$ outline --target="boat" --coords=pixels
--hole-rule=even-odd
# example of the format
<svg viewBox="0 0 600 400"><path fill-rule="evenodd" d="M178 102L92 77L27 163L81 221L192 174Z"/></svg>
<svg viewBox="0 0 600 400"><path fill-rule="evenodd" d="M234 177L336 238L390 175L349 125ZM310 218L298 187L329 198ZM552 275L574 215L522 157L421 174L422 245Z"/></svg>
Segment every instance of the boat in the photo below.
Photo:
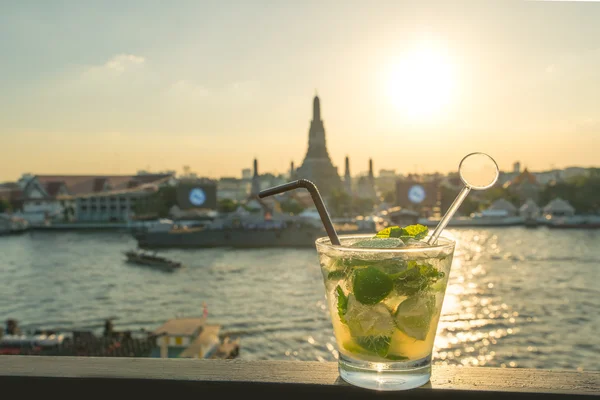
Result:
<svg viewBox="0 0 600 400"><path fill-rule="evenodd" d="M544 223L548 228L561 229L600 229L600 216L596 216L592 215L588 216L584 215L574 215L570 216L552 216L546 219Z"/></svg>
<svg viewBox="0 0 600 400"><path fill-rule="evenodd" d="M29 230L29 223L24 219L20 217L14 215L6 214L0 214L0 235L8 235L21 234Z"/></svg>
<svg viewBox="0 0 600 400"><path fill-rule="evenodd" d="M229 359L236 358L239 354L240 342L240 338L232 339L227 335L222 338L221 331L221 325L215 324L207 324L206 313L203 317L195 318L180 318L170 319L153 331L153 335L158 338L156 347L152 351L149 357L160 358L190 358L211 359L220 358Z"/></svg>
<svg viewBox="0 0 600 400"><path fill-rule="evenodd" d="M525 218L521 216L512 216L501 213L493 213L484 211L480 213L475 213L468 217L455 217L450 220L447 226L450 227L500 227L525 225ZM441 219L423 218L419 218L417 223L430 227L434 227L438 225Z"/></svg>
<svg viewBox="0 0 600 400"><path fill-rule="evenodd" d="M177 269L182 267L182 263L170 260L164 257L157 256L156 254L149 254L143 251L131 250L124 253L127 257L127 261L141 265L144 265L164 268L172 270Z"/></svg>
<svg viewBox="0 0 600 400"><path fill-rule="evenodd" d="M15 320L11 319L6 322L6 332L0 331L0 355L72 356L101 357L144 357L189 358L232 359L238 357L240 349L240 338L231 339L229 334L222 334L220 325L207 323L206 315L200 318L178 318L169 320L153 331L115 331L111 320L106 320L102 334L97 335L90 331L80 330L38 330L28 333L22 332Z"/></svg>
<svg viewBox="0 0 600 400"><path fill-rule="evenodd" d="M262 214L254 215L234 215L218 218L206 225L193 227L181 226L174 222L168 228L164 224L154 229L144 229L132 233L138 244L139 248L145 249L168 248L203 248L222 247L245 248L283 247L292 248L314 248L316 239L327 235L319 218L312 215L273 217L264 218ZM378 219L369 217L347 219L339 219L332 221L339 235L346 234L375 233L379 230Z"/></svg>

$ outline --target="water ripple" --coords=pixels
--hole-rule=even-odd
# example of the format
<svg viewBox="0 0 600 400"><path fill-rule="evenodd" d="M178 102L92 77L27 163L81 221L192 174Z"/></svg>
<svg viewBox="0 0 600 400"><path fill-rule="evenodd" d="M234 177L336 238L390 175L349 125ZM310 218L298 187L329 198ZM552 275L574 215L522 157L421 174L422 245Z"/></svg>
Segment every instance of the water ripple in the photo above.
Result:
<svg viewBox="0 0 600 400"><path fill-rule="evenodd" d="M203 301L208 304L210 321L222 323L224 331L242 337L241 357L247 359L280 359L334 361L338 355L325 302L323 285L315 250L255 250L214 249L165 251L166 255L183 262L187 267L172 274L124 263L122 252L136 245L129 235L118 233L62 233L34 232L21 236L0 238L0 319L17 318L25 329L52 328L101 330L105 318L114 317L117 329L154 329L170 317L201 315ZM434 362L439 364L572 369L597 369L600 364L600 318L597 312L600 307L599 269L600 261L599 232L512 228L495 229L456 229L448 231L457 239L457 247L434 350Z"/></svg>

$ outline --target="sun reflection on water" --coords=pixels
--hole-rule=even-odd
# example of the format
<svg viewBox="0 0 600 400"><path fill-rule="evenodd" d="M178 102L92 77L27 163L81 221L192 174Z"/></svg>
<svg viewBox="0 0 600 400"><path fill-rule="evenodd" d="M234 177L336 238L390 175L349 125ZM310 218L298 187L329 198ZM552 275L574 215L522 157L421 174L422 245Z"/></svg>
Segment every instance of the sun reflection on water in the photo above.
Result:
<svg viewBox="0 0 600 400"><path fill-rule="evenodd" d="M494 282L488 281L486 268L479 262L482 253L496 253L499 249L497 243L497 237L488 235L484 231L473 235L467 230L456 234L457 246L437 333L433 354L434 364L452 364L476 366L483 366L493 361L496 353L493 349L494 345L507 336L518 332L514 325L519 314L494 294ZM511 361L507 366L517 366L517 362Z"/></svg>

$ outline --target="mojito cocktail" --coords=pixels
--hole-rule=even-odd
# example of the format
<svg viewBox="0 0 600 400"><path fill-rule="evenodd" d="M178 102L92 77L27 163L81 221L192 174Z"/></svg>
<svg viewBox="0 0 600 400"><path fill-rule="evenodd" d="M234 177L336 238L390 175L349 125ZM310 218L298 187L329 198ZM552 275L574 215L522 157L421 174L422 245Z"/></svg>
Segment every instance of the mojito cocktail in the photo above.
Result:
<svg viewBox="0 0 600 400"><path fill-rule="evenodd" d="M403 228L397 227L388 228L375 235L358 235L340 236L341 246L332 246L328 237L319 239L316 243L323 275L331 318L339 352L339 375L349 383L366 388L384 390L400 390L421 386L429 380L431 372L431 355L453 256L455 242L440 237L435 245L429 245L424 241L427 235L427 228L421 225L414 225Z"/></svg>

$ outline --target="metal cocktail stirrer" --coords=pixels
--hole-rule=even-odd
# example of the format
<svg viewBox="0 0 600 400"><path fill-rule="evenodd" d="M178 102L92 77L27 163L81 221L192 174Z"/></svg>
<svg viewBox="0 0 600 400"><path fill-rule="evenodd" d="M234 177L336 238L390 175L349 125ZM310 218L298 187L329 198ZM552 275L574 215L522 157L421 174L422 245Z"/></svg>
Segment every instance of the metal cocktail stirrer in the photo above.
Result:
<svg viewBox="0 0 600 400"><path fill-rule="evenodd" d="M494 159L485 153L471 153L464 157L459 164L459 174L462 181L465 185L445 214L438 224L428 241L429 246L435 244L440 234L469 193L471 189L478 190L484 190L493 186L496 182L499 176L499 169Z"/></svg>
<svg viewBox="0 0 600 400"><path fill-rule="evenodd" d="M291 182L263 190L258 194L259 198L263 198L274 195L283 193L292 190L300 188L304 188L308 190L320 216L322 222L332 244L335 245L341 245L339 238L320 194L315 184L309 180L301 179L296 181Z"/></svg>

